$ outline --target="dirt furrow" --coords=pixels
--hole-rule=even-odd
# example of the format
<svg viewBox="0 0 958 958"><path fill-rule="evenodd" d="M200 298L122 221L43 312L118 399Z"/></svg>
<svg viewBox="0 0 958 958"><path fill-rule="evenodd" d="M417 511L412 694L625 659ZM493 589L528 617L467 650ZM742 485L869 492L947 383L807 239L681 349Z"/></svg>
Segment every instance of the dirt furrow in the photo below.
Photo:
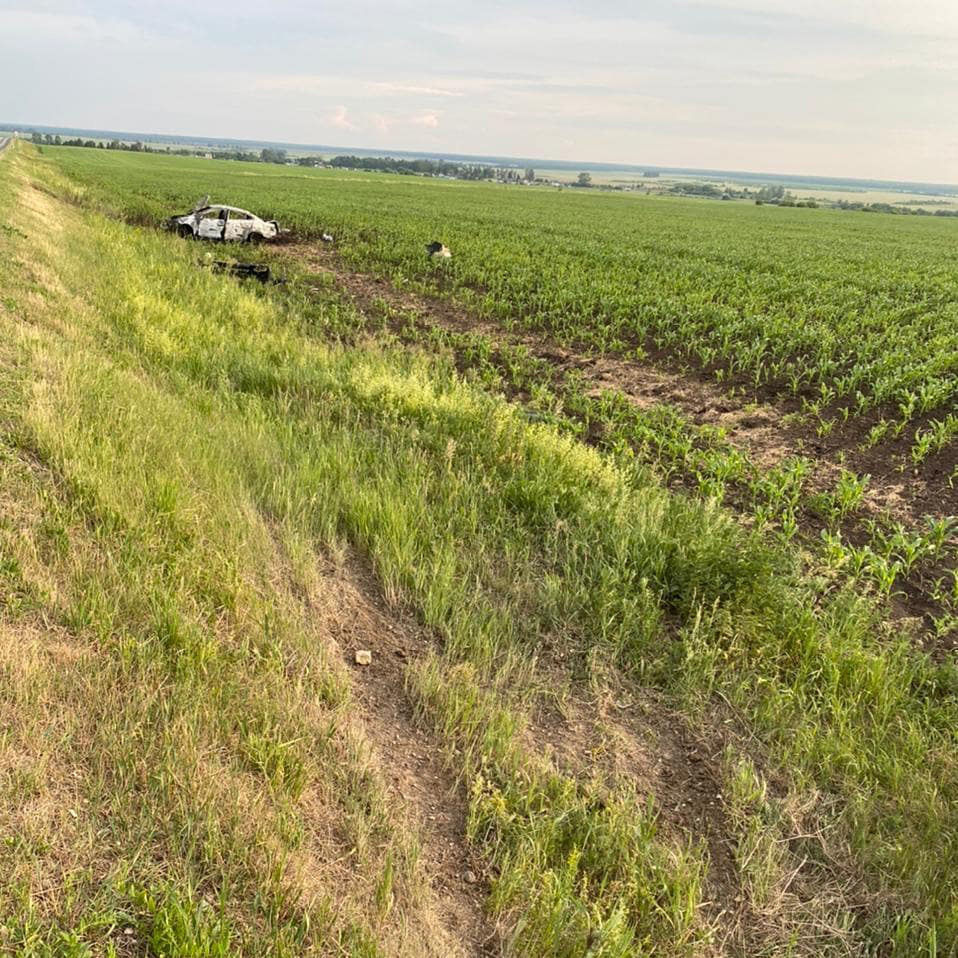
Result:
<svg viewBox="0 0 958 958"><path fill-rule="evenodd" d="M831 486L844 467L873 478L865 493L864 505L874 516L883 513L912 526L925 515L958 515L958 489L948 485L952 461L933 462L922 476L919 470L901 471L898 466L898 449L859 449L867 429L851 424L829 439L820 438L811 426L785 419L796 408L794 402L779 406L733 396L693 371L671 369L666 363L656 364L595 354L559 345L546 334L511 332L444 299L398 290L387 280L350 269L334 251L308 244L292 243L280 252L316 272L330 275L362 311L376 312L378 301L416 316L421 323L436 325L448 331L478 333L499 344L524 346L535 356L552 364L560 374L574 370L589 391L614 390L644 410L659 405L674 405L692 425L721 427L732 444L742 450L756 467L766 471L797 455L813 461L814 470L808 482L814 492Z"/></svg>
<svg viewBox="0 0 958 958"><path fill-rule="evenodd" d="M462 786L443 762L441 749L431 733L417 722L405 686L405 666L427 652L431 641L417 625L386 608L374 579L353 566L346 571L333 570L323 579L321 615L325 629L350 671L358 714L377 769L381 772L389 793L421 844L421 862L446 937L457 946L453 954L487 956L501 953L497 930L482 908L488 890L478 856L465 840L467 801ZM356 664L356 652L370 652L370 664ZM434 954L435 947L423 951Z"/></svg>

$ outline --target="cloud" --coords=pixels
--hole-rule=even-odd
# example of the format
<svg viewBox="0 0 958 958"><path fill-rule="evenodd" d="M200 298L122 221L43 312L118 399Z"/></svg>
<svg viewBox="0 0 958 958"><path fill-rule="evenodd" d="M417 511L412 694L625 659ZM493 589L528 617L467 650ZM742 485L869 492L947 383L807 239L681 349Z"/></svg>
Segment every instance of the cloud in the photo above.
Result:
<svg viewBox="0 0 958 958"><path fill-rule="evenodd" d="M37 45L55 43L78 47L105 44L114 45L143 43L149 39L146 33L131 22L109 16L97 17L92 15L11 9L0 11L0 37L7 41Z"/></svg>
<svg viewBox="0 0 958 958"><path fill-rule="evenodd" d="M13 122L254 138L310 143L321 137L340 147L368 147L694 166L771 169L940 181L954 178L955 130L950 105L958 100L958 71L952 49L958 37L958 2L951 0L753 0L593 1L588 7L568 0L515 0L425 8L411 0L359 0L337 5L278 0L266 5L239 0L163 0L0 0L0 118Z"/></svg>
<svg viewBox="0 0 958 958"><path fill-rule="evenodd" d="M366 85L369 90L380 93L389 94L406 94L445 97L460 97L464 95L462 92L431 86L409 85L386 82L371 82Z"/></svg>
<svg viewBox="0 0 958 958"><path fill-rule="evenodd" d="M349 84L342 75L292 74L253 74L251 78L249 74L238 73L235 80L240 81L245 76L254 89L263 91L289 93L328 93L332 90L340 91L348 90Z"/></svg>
<svg viewBox="0 0 958 958"><path fill-rule="evenodd" d="M440 114L435 111L426 111L410 119L413 124L436 130L440 125Z"/></svg>
<svg viewBox="0 0 958 958"><path fill-rule="evenodd" d="M332 114L327 117L327 122L336 128L351 131L359 130L359 127L349 119L348 111L345 105L339 105Z"/></svg>
<svg viewBox="0 0 958 958"><path fill-rule="evenodd" d="M906 37L947 37L951 39L958 37L958 6L945 0L912 0L907 5L898 0L843 0L842 4L830 0L809 0L798 6L791 0L710 0L703 5L719 12L731 10L772 18L779 17L795 22L817 23L822 29L850 28L861 34L872 32L884 32L898 39Z"/></svg>

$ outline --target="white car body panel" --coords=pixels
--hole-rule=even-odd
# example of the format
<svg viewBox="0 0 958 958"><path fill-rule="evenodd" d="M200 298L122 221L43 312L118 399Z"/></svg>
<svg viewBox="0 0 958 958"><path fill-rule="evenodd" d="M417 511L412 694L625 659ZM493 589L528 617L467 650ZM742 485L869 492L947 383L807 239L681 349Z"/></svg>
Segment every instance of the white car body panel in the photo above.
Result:
<svg viewBox="0 0 958 958"><path fill-rule="evenodd" d="M191 213L170 219L170 227L181 230L184 226L189 228L195 237L215 241L240 242L247 241L251 236L269 240L276 238L279 233L278 225L273 221L266 221L245 210L229 206L207 205Z"/></svg>

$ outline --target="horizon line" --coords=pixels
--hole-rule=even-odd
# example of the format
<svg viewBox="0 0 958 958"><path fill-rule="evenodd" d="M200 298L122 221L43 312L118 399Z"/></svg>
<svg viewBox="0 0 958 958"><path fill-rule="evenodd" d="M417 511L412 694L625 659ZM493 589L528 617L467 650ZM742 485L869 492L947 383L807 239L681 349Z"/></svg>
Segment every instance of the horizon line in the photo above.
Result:
<svg viewBox="0 0 958 958"><path fill-rule="evenodd" d="M328 144L313 144L220 136L139 132L87 127L41 124L17 124L0 122L0 130L12 132L42 132L107 135L117 138L135 138L142 141L153 138L191 145L218 144L290 148L312 152L338 152L342 155L350 153L395 158L409 157L464 160L470 162L508 161L517 165L536 165L543 169L579 169L587 171L655 172L706 175L718 174L759 179L763 177L775 179L838 184L933 187L942 187L958 193L958 184L914 180L790 173L663 165L590 160L564 160L493 154L473 154L450 151L335 146Z"/></svg>

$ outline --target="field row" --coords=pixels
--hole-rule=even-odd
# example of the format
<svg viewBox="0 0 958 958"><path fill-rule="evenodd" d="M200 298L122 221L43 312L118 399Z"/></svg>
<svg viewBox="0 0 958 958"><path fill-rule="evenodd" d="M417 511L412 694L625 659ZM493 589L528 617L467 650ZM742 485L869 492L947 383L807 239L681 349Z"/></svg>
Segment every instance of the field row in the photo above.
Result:
<svg viewBox="0 0 958 958"><path fill-rule="evenodd" d="M331 230L343 257L358 268L385 272L395 284L440 291L505 327L547 329L558 341L616 354L681 358L722 381L798 399L825 435L857 421L857 441L880 443L906 432L913 437L906 462L951 470L958 425L958 248L954 222L883 216L862 217L821 210L799 210L579 192L554 192L338 171L269 169L261 165L110 154L75 149L52 152L69 175L126 218L154 223L205 194L273 216L304 237ZM434 265L424 256L424 243L439 238L453 249L453 261Z"/></svg>

